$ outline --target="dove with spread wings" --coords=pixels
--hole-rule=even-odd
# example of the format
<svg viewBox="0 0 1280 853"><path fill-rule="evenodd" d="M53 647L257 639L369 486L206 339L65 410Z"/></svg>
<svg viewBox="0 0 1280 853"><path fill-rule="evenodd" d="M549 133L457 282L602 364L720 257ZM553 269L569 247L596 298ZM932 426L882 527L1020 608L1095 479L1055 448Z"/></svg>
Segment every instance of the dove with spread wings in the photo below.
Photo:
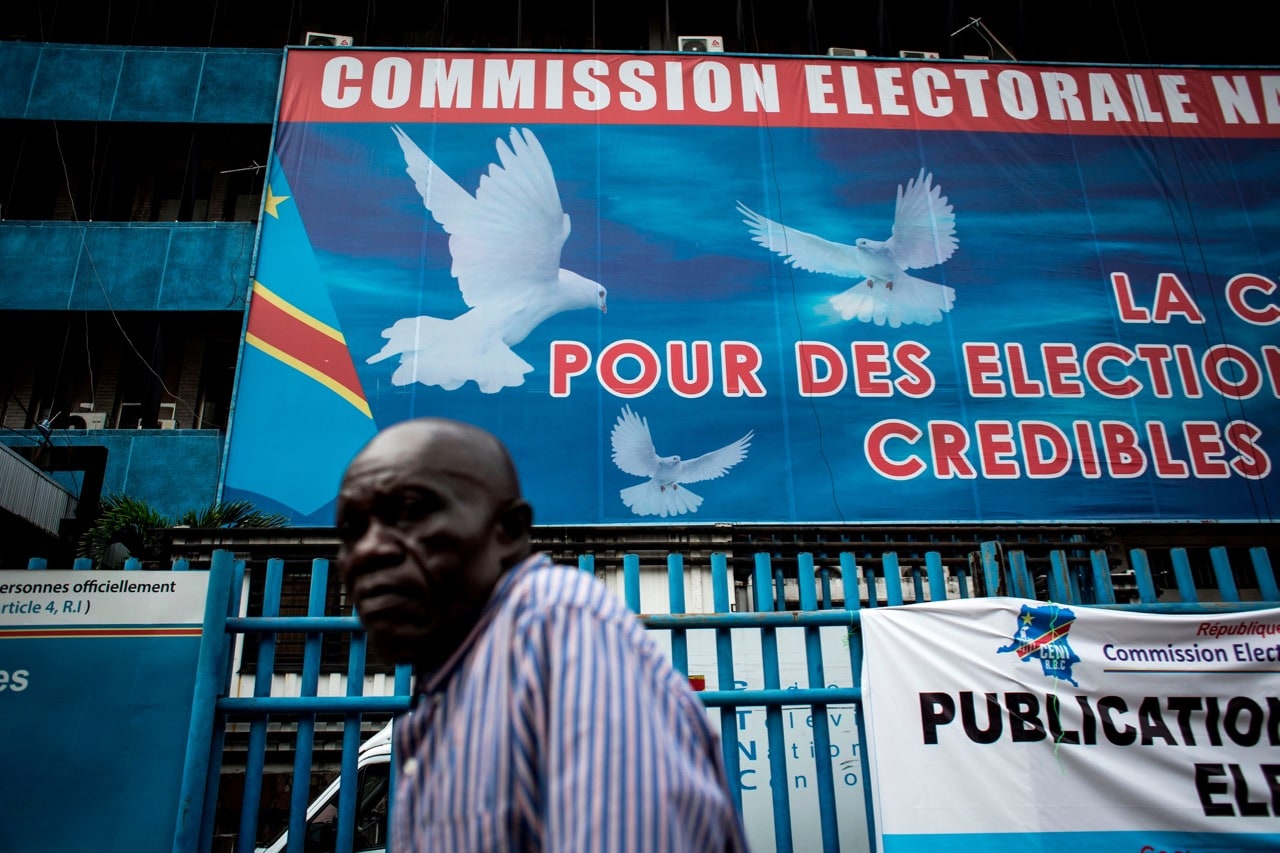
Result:
<svg viewBox="0 0 1280 853"><path fill-rule="evenodd" d="M954 288L912 276L907 270L927 268L946 262L958 248L953 207L932 180L932 174L921 169L919 176L898 187L892 234L886 241L858 238L852 245L835 242L781 224L759 214L739 202L737 208L756 243L782 256L788 264L804 270L863 280L852 287L827 300L845 321L852 319L895 327L913 323L928 325L942 320L942 315L954 306Z"/></svg>
<svg viewBox="0 0 1280 853"><path fill-rule="evenodd" d="M692 459L684 460L678 455L658 456L651 436L647 419L636 414L628 406L624 406L611 432L612 458L619 469L628 474L649 478L646 482L622 489L620 493L623 503L636 514L672 517L697 510L703 501L702 497L684 488L684 484L719 478L746 457L754 432L750 431L735 442Z"/></svg>
<svg viewBox="0 0 1280 853"><path fill-rule="evenodd" d="M453 390L472 380L484 394L523 384L532 366L512 350L546 319L565 311L590 307L606 312L606 289L600 284L560 266L561 250L570 232L570 218L563 210L551 165L539 141L530 130L511 128L509 142L497 139L498 164L492 164L472 196L435 164L399 127L392 127L406 160L406 170L431 215L449 235L452 271L468 311L452 319L423 316L403 318L381 333L387 344L366 362L375 363L399 354L400 362L390 381L397 387L415 382Z"/></svg>

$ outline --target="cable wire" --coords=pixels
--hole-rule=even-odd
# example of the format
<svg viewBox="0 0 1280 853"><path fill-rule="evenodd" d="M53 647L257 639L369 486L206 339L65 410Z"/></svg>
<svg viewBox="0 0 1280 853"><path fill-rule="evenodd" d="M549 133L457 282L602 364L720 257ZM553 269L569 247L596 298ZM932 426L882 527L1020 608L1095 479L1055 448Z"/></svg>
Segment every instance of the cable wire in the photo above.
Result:
<svg viewBox="0 0 1280 853"><path fill-rule="evenodd" d="M143 356L124 327L111 301L109 293L98 269L87 239L88 227L81 222L77 211L66 159L62 145L58 122L53 122L55 144L67 189L73 221L80 227L80 250L88 261L93 278L98 287L107 306L109 313L129 348L138 358L146 369L155 379L163 391L177 403L181 404L194 418L196 414L190 403L170 389L148 359ZM190 167L190 155L186 165ZM194 131L191 143L194 144Z"/></svg>

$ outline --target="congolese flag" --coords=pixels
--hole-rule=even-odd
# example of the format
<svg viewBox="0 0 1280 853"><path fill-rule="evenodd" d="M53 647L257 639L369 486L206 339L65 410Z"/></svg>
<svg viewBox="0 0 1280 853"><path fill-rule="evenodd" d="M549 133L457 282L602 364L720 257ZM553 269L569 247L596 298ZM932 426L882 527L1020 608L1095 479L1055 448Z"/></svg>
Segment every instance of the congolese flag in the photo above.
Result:
<svg viewBox="0 0 1280 853"><path fill-rule="evenodd" d="M280 162L273 154L264 203L257 268L253 283L224 482L224 496L258 499L263 509L291 511L296 522L331 523L332 518L307 518L335 498L344 466L377 429L308 237Z"/></svg>

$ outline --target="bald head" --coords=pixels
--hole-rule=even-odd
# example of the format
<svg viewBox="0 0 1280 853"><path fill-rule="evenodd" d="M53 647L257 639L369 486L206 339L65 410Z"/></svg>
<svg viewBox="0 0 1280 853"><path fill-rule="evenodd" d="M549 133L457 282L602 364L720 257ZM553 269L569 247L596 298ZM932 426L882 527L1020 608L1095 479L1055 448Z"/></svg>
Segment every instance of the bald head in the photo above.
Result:
<svg viewBox="0 0 1280 853"><path fill-rule="evenodd" d="M473 425L443 418L420 418L395 424L378 433L357 455L348 468L343 482L360 477L366 470L399 467L436 469L472 480L497 500L508 501L520 498L520 488L515 467L505 446L491 433Z"/></svg>
<svg viewBox="0 0 1280 853"><path fill-rule="evenodd" d="M360 614L374 641L397 661L417 663L422 670L439 666L466 636L502 574L529 554L530 507L521 497L517 473L506 449L495 436L474 426L446 419L430 418L401 422L377 434L353 460L344 476L338 502L339 566Z"/></svg>

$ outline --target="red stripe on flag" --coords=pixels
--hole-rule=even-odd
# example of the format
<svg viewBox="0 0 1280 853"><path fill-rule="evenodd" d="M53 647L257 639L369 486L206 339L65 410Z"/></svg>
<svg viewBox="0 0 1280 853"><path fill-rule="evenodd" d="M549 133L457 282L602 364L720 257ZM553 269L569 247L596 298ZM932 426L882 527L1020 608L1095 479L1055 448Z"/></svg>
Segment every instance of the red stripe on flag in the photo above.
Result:
<svg viewBox="0 0 1280 853"><path fill-rule="evenodd" d="M284 310L268 298L254 298L250 312L247 332L343 387L363 401L364 395L348 349L344 341L335 338Z"/></svg>

